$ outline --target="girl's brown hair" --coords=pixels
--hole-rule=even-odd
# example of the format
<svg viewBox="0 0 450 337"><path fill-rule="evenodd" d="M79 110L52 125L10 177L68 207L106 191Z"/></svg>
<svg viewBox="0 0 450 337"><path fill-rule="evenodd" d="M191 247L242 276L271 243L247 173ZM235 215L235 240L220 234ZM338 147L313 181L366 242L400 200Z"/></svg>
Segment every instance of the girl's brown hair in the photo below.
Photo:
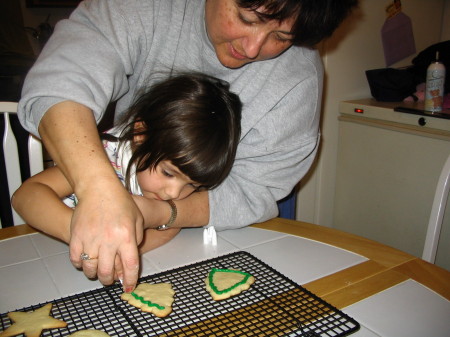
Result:
<svg viewBox="0 0 450 337"><path fill-rule="evenodd" d="M138 97L127 113L122 124L124 128L118 140L123 141L130 141L133 145L132 155L127 171L126 178L127 186L130 178L130 168L135 164L137 172L149 169L155 169L159 162L168 160L192 180L200 184L202 188L211 189L219 185L229 173L233 165L240 136L240 123L242 106L238 96L230 91L227 83L207 75L194 73L176 75L154 85Z"/></svg>

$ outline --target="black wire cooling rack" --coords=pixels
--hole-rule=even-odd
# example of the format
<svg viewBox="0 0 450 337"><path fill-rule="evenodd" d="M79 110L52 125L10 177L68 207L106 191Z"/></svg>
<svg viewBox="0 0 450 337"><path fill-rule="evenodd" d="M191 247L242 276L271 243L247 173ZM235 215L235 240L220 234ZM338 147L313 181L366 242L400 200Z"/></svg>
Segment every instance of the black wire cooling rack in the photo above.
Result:
<svg viewBox="0 0 450 337"><path fill-rule="evenodd" d="M112 337L175 336L189 337L208 336L226 337L249 336L261 337L266 336L345 336L359 329L359 324L353 319L308 291L247 252L238 252L141 278L140 283L155 283L166 282L171 283L175 293L173 312L165 318L159 318L141 311L119 298L122 292L120 285L105 287L52 301L52 316L68 323L67 328L44 330L42 336L68 336L76 331L84 329L95 329L104 331ZM255 282L247 291L226 300L214 301L206 290L204 281L212 268L233 268L252 274L255 278ZM6 313L1 315L0 330L4 330L12 324ZM37 304L19 311L33 311L44 304Z"/></svg>

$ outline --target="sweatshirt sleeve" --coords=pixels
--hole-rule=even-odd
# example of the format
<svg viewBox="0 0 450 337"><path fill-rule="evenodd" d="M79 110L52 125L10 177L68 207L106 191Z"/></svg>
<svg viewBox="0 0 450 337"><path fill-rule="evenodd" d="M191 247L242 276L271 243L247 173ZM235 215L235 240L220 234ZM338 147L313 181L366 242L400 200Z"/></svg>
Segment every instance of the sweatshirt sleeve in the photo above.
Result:
<svg viewBox="0 0 450 337"><path fill-rule="evenodd" d="M310 168L317 152L320 136L319 129L320 107L322 87L322 68L318 65L316 73L301 81L285 95L281 98L274 108L267 112L244 136L239 145L235 162L229 177L220 186L209 193L210 211L210 221L208 226L213 226L218 230L237 228L265 221L278 215L278 210L276 202L288 195Z"/></svg>
<svg viewBox="0 0 450 337"><path fill-rule="evenodd" d="M127 1L127 7L124 11L124 2L115 0L101 1L92 1L88 0L81 3L68 19L62 20L56 25L55 30L36 62L26 77L19 106L19 117L22 124L26 129L36 135L41 118L50 107L59 102L70 100L83 104L93 110L97 122L101 119L109 102L116 100L129 91L127 77L132 73L139 53L142 33L138 15L133 16L137 9L134 1Z"/></svg>

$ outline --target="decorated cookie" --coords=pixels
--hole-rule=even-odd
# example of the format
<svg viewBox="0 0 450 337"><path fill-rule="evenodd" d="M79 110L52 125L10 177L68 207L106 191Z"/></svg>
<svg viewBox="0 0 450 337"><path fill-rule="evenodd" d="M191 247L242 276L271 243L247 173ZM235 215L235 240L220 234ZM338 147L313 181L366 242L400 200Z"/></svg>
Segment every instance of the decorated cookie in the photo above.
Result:
<svg viewBox="0 0 450 337"><path fill-rule="evenodd" d="M108 334L102 331L98 330L88 329L90 330L80 330L70 335L69 337L110 337Z"/></svg>
<svg viewBox="0 0 450 337"><path fill-rule="evenodd" d="M44 306L32 312L11 312L7 314L8 316L14 323L0 334L1 337L8 337L23 334L27 337L39 337L44 329L62 328L67 326L66 322L56 319L50 316L52 305L53 304L49 303Z"/></svg>
<svg viewBox="0 0 450 337"><path fill-rule="evenodd" d="M158 317L166 317L172 310L172 304L174 300L174 296L175 292L172 288L171 284L167 283L151 284L147 283L143 283L138 285L134 291L130 293L123 293L120 298L128 302L128 303L140 309L145 312L149 312Z"/></svg>
<svg viewBox="0 0 450 337"><path fill-rule="evenodd" d="M221 269L213 268L210 272L208 276L205 280L207 290L211 295L214 300L222 300L237 295L243 291L247 290L253 284L255 280L253 276L247 273L238 270L232 269Z"/></svg>

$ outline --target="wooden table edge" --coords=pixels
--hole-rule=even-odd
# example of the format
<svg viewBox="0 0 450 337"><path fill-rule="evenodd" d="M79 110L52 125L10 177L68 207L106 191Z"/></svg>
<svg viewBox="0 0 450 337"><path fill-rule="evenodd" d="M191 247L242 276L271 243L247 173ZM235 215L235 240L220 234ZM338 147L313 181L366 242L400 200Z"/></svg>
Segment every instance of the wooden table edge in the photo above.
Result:
<svg viewBox="0 0 450 337"><path fill-rule="evenodd" d="M409 254L375 241L331 228L303 222L279 218L276 218L263 223L252 225L252 227L276 231L301 237L332 245L349 251L365 257L375 266L370 274L346 285L338 285L333 289L328 289L323 286L334 275L328 275L304 285L315 291L323 291L323 295L330 298L334 296L345 298L345 304L336 302L341 308L352 304L364 299L364 295L354 301L348 300L348 294L351 294L358 283L364 284L383 275L402 274L389 284L385 283L385 289L407 279L412 279L435 292L450 301L450 272L440 267ZM353 268L357 270L358 266L353 266L337 273L350 273ZM373 292L368 291L366 297L373 296Z"/></svg>
<svg viewBox="0 0 450 337"><path fill-rule="evenodd" d="M391 268L409 261L416 259L417 257L389 246L383 244L363 237L339 230L327 227L304 222L278 218L273 219L263 223L252 225L253 227L276 231L297 236L327 244L336 247L347 250L367 258L386 267Z"/></svg>
<svg viewBox="0 0 450 337"><path fill-rule="evenodd" d="M3 240L12 238L24 235L36 233L38 232L30 226L25 224L21 225L20 225L2 228L0 230L0 240Z"/></svg>

